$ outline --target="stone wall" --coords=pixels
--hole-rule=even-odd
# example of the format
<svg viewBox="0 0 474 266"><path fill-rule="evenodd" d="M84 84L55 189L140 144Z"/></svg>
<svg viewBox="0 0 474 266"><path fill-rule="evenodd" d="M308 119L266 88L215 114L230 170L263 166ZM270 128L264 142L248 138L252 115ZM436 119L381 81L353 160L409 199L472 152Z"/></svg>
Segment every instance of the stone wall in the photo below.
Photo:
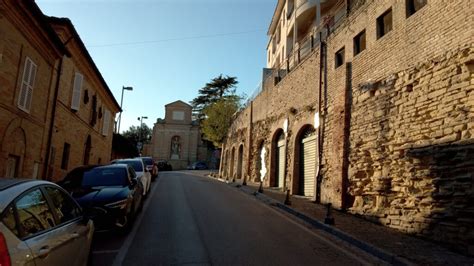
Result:
<svg viewBox="0 0 474 266"><path fill-rule="evenodd" d="M272 143L276 135L282 131L284 121L288 120L288 129L285 135L286 149L285 190L289 189L294 195L298 168L296 148L299 132L309 125L315 125L314 116L320 110L321 127L317 128L322 152L317 186L320 193L313 199L323 203L331 203L337 208L345 209L402 231L422 235L453 244L464 251L473 245L472 219L473 193L472 161L473 119L473 76L472 72L474 29L466 20L474 11L474 3L462 1L427 1L426 6L407 17L405 0L367 0L353 10L329 33L322 50L316 45L313 52L279 82L275 84L272 77L266 82L263 90L235 120L224 146L222 175L228 176L231 171L235 172L236 158L231 156L233 150L244 142L244 164L249 164L248 180L255 181L259 180L259 148L263 145L267 152L265 163L270 172L264 177L264 186L273 186L272 181L275 171ZM393 26L391 31L378 39L376 31L376 19L388 9L392 10ZM355 56L353 38L365 29L367 48ZM344 62L340 67L335 67L335 55L342 47L345 51ZM321 88L321 101L319 105L319 88Z"/></svg>
<svg viewBox="0 0 474 266"><path fill-rule="evenodd" d="M354 88L350 141L351 147L349 176L350 182L350 193L356 198L351 212L367 215L384 224L409 233L426 234L431 235L437 240L462 244L466 246L473 245L474 233L474 192L473 188L474 174L474 46L456 51L452 51L406 70L391 75L366 87Z"/></svg>

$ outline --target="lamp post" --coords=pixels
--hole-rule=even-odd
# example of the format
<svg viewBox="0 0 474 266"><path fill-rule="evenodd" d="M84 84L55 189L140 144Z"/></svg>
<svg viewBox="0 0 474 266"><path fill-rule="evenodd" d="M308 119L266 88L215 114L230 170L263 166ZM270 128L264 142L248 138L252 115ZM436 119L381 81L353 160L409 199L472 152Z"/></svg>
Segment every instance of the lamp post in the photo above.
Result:
<svg viewBox="0 0 474 266"><path fill-rule="evenodd" d="M125 90L133 91L133 87L127 87L123 86L122 89L121 99L120 110L121 108L119 116L118 127L116 133L120 133L120 128L122 112L123 99L124 91Z"/></svg>
<svg viewBox="0 0 474 266"><path fill-rule="evenodd" d="M139 136L139 143L141 144L137 144L141 146L140 147L139 149L141 154L141 150L143 146L142 139L142 131L143 119L148 119L148 117L146 116L140 116L142 117L138 117L139 122L140 120Z"/></svg>

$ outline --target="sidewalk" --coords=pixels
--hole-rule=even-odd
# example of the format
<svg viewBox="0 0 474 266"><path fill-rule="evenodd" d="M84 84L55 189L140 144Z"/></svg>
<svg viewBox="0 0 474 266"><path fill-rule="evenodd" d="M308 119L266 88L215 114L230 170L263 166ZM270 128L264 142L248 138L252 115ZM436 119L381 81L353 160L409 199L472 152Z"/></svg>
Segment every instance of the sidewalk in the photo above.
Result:
<svg viewBox="0 0 474 266"><path fill-rule="evenodd" d="M282 192L273 190L266 188L263 194L255 192L259 189L257 184L248 183L247 186L243 186L239 183L229 183L230 186L234 186L250 196L254 196L259 200L265 203L276 207L310 224L317 229L326 231L368 252L369 253L393 264L407 264L412 263L422 265L474 265L474 258L461 255L426 240L416 237L404 234L395 230L374 223L353 215L335 210L332 211L332 216L335 221L335 225L329 226L323 223L326 216L326 207L297 196L291 196L291 206L283 205L286 195Z"/></svg>

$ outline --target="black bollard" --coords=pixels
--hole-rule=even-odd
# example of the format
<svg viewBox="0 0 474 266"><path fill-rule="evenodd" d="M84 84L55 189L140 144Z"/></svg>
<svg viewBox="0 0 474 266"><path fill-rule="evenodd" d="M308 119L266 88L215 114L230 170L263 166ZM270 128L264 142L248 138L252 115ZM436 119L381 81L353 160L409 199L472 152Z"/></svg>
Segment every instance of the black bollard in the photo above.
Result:
<svg viewBox="0 0 474 266"><path fill-rule="evenodd" d="M258 189L259 194L260 193L263 193L263 186L262 181L260 181L260 185Z"/></svg>
<svg viewBox="0 0 474 266"><path fill-rule="evenodd" d="M324 221L325 224L334 225L335 223L335 221L331 214L331 208L332 204L330 203L328 203L327 206L327 212L326 217Z"/></svg>
<svg viewBox="0 0 474 266"><path fill-rule="evenodd" d="M286 197L284 203L286 205L291 205L290 195L290 191L291 190L287 189Z"/></svg>

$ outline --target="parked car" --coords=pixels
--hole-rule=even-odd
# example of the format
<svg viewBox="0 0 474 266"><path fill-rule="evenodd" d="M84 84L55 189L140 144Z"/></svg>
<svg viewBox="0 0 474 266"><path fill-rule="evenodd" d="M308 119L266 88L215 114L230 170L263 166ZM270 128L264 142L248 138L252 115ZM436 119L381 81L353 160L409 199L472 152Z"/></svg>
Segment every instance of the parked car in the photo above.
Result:
<svg viewBox="0 0 474 266"><path fill-rule="evenodd" d="M190 170L203 170L208 169L207 163L203 162L197 161L199 162L195 162L189 166L188 167L187 169Z"/></svg>
<svg viewBox="0 0 474 266"><path fill-rule="evenodd" d="M63 189L57 185L48 181L17 179L6 179L0 178L0 265L87 265L94 229L94 223L87 217L74 199Z"/></svg>
<svg viewBox="0 0 474 266"><path fill-rule="evenodd" d="M121 229L129 229L133 220L140 209L142 205L142 198L143 186L137 179L136 173L132 167L126 164L115 164L111 165L103 166L80 167L73 170L59 184L63 186L91 217L94 221L97 228L106 230L118 228Z"/></svg>
<svg viewBox="0 0 474 266"><path fill-rule="evenodd" d="M151 175L152 181L153 181L157 178L159 169L158 170L158 166L155 164L153 159L151 158L153 157L139 157L143 162L144 163L146 168Z"/></svg>
<svg viewBox="0 0 474 266"><path fill-rule="evenodd" d="M156 162L159 171L172 171L172 167L171 164L170 164L165 160L160 160Z"/></svg>
<svg viewBox="0 0 474 266"><path fill-rule="evenodd" d="M145 165L141 159L137 158L138 159L117 159L112 161L111 164L127 164L131 166L135 171L138 179L139 179L142 184L144 189L143 192L143 196L147 197L146 196L149 191L151 184L151 175L146 168Z"/></svg>

